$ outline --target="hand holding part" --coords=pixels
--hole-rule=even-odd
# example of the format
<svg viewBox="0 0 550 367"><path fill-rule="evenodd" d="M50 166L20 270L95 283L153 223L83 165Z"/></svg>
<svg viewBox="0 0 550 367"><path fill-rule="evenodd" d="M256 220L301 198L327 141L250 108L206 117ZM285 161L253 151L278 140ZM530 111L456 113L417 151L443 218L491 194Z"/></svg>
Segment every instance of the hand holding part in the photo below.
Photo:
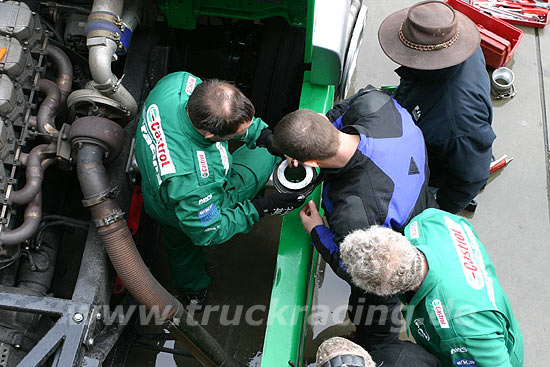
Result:
<svg viewBox="0 0 550 367"><path fill-rule="evenodd" d="M285 158L289 167L292 167L297 168L299 165L299 161L290 157L286 155L284 155Z"/></svg>
<svg viewBox="0 0 550 367"><path fill-rule="evenodd" d="M271 154L275 156L283 157L284 155L279 149L275 147L274 143L273 132L268 128L264 128L261 132L259 136L256 141L256 145L260 147L265 147L269 152Z"/></svg>
<svg viewBox="0 0 550 367"><path fill-rule="evenodd" d="M314 202L311 200L300 210L299 214L304 228L309 235L315 226L321 225L325 225L316 206Z"/></svg>
<svg viewBox="0 0 550 367"><path fill-rule="evenodd" d="M261 217L266 214L269 215L285 215L303 203L305 199L303 195L295 193L283 193L275 192L259 198L254 199L252 202Z"/></svg>

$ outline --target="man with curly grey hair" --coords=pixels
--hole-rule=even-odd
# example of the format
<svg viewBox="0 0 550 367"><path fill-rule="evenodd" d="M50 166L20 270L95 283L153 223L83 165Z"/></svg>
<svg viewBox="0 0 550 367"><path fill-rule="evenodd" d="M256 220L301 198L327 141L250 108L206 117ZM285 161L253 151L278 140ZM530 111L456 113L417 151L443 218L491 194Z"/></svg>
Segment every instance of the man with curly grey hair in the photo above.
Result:
<svg viewBox="0 0 550 367"><path fill-rule="evenodd" d="M373 226L365 230L357 230L348 235L340 245L340 254L342 263L355 285L367 291L382 296L398 294L405 305L407 325L416 341L439 359L444 366L523 366L523 338L508 299L499 282L493 265L485 249L468 221L461 217L436 209L428 209L412 219L405 229L405 236L388 228Z"/></svg>

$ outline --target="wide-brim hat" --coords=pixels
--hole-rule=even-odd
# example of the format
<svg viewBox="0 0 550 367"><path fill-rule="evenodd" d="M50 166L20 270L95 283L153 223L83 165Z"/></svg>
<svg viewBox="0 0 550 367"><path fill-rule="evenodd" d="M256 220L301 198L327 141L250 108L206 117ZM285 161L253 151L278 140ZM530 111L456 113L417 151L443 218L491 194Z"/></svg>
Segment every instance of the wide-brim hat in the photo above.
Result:
<svg viewBox="0 0 550 367"><path fill-rule="evenodd" d="M444 2L438 1L424 1L405 9L400 10L388 16L381 24L378 34L379 42L384 52L390 59L399 64L410 68L422 70L436 70L460 64L472 55L480 45L480 34L474 22Z"/></svg>

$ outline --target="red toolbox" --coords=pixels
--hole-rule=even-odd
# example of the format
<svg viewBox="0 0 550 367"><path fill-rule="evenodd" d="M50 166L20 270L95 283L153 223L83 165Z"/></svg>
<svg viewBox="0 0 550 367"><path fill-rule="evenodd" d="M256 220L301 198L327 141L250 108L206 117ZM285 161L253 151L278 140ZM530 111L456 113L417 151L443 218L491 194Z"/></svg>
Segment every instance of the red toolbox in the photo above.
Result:
<svg viewBox="0 0 550 367"><path fill-rule="evenodd" d="M461 0L445 0L451 7L469 17L477 26L480 31L481 37L481 45L487 65L496 68L503 66L508 62L517 48L523 36L523 31L514 26L496 18L483 13L477 8Z"/></svg>

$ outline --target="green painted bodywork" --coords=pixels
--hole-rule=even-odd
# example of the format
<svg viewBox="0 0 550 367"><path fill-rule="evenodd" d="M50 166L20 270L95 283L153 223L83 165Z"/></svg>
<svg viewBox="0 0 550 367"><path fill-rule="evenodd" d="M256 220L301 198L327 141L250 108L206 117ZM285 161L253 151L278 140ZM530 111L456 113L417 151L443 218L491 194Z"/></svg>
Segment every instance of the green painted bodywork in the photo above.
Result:
<svg viewBox="0 0 550 367"><path fill-rule="evenodd" d="M261 367L285 367L290 360L298 366L302 364L301 356L305 334L305 324L311 305L311 297L313 289L313 274L316 268L316 252L311 244L311 238L303 229L297 209L284 217L280 237L279 247L270 304L267 329L265 336ZM309 83L310 74L305 72L300 103L300 108L307 108L323 113L332 108L334 96L334 86L321 85ZM313 199L319 207L321 192L320 185L307 200Z"/></svg>
<svg viewBox="0 0 550 367"><path fill-rule="evenodd" d="M192 30L196 28L197 18L201 15L209 15L230 18L252 20L258 20L280 16L286 19L289 24L296 27L306 27L306 41L304 63L311 63L313 51L312 41L314 20L314 10L315 0L297 0L263 1L258 0L254 1L248 0L155 0L159 9L166 18L169 27Z"/></svg>
<svg viewBox="0 0 550 367"><path fill-rule="evenodd" d="M170 27L187 29L191 30L196 28L196 21L199 15L211 15L232 18L253 20L279 16L283 17L292 25L298 27L305 27L307 23L307 17L308 15L306 10L309 0L291 0L269 1L233 0L158 0L156 2L160 10L165 16Z"/></svg>

